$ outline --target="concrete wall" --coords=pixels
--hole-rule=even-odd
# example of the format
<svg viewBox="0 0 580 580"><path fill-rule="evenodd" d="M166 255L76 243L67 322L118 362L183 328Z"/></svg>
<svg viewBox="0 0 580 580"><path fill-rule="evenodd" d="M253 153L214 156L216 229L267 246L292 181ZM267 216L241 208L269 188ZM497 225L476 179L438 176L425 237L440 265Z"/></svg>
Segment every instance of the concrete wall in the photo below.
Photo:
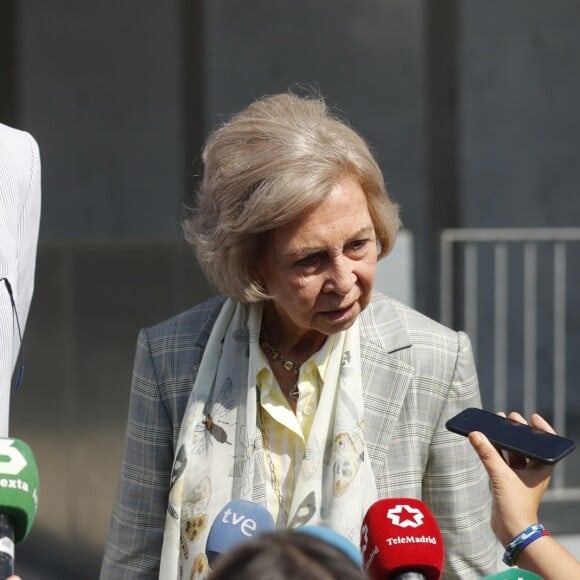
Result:
<svg viewBox="0 0 580 580"><path fill-rule="evenodd" d="M545 227L578 226L580 222L580 199L578 192L580 165L577 161L580 148L580 82L577 74L580 56L580 38L577 27L580 16L580 4L572 0L559 0L553 3L520 0L479 2L475 0L463 0L460 13L460 92L461 96L460 127L462 222L467 227Z"/></svg>
<svg viewBox="0 0 580 580"><path fill-rule="evenodd" d="M463 0L459 10L460 158L461 223L463 227L578 227L580 223L580 165L577 161L580 148L580 82L577 72L580 65L580 37L576 28L580 17L580 4L572 0L559 0L555 3L493 0L484 3L473 0ZM538 256L538 407L550 413L554 367L553 326L554 301L552 276L554 266L550 248L540 245ZM508 342L510 369L510 401L521 406L523 341L523 293L522 252L516 249L509 254L509 311L511 331ZM567 329L569 345L567 353L568 409L580 414L580 393L575 385L580 369L580 360L576 355L580 341L580 306L575 289L580 284L579 245L574 243L568 248L567 271ZM480 320L493 320L493 272L485 249L481 255L480 273L484 282L479 291ZM484 388L491 389L493 377L486 362L493 360L493 338L488 326L480 338L480 374Z"/></svg>
<svg viewBox="0 0 580 580"><path fill-rule="evenodd" d="M41 239L46 240L175 236L186 174L182 153L182 123L178 4L176 0L146 3L135 0L88 2L22 0L19 4L19 77L18 98L21 128L29 130L38 140L42 157L44 205L41 226Z"/></svg>

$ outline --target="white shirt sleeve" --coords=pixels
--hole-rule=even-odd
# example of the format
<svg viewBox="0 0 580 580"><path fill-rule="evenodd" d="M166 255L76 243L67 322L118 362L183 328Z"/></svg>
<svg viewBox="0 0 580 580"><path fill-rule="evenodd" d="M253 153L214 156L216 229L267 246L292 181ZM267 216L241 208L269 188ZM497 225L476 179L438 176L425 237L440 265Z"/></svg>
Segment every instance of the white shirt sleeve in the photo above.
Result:
<svg viewBox="0 0 580 580"><path fill-rule="evenodd" d="M5 278L9 281L15 302L21 331L24 332L34 287L34 280L41 205L41 172L38 145L30 134L0 124L0 279ZM0 437L8 436L11 379L15 364L18 358L20 342L16 321L5 281L0 281Z"/></svg>

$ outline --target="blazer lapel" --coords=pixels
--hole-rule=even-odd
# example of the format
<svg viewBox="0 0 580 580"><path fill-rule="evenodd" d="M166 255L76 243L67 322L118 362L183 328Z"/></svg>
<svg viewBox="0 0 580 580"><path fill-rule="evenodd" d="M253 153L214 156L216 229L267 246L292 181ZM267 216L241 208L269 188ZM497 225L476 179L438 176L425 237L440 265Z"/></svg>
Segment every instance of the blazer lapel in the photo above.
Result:
<svg viewBox="0 0 580 580"><path fill-rule="evenodd" d="M389 298L377 293L369 305L361 315L360 320L361 336L360 340L361 358L361 376L363 388L365 415L365 436L367 447L372 463L384 464L392 432L398 418L414 372L410 359L410 348L412 344L405 322Z"/></svg>

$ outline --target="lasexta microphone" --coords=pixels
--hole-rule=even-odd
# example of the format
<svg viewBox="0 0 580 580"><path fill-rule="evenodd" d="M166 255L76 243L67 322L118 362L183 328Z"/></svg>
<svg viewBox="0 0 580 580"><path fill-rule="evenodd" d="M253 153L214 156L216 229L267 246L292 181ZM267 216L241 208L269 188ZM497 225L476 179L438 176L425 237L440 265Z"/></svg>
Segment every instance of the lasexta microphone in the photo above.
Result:
<svg viewBox="0 0 580 580"><path fill-rule="evenodd" d="M481 580L542 580L542 577L532 572L528 571L515 567L503 570L500 572L490 576L486 576Z"/></svg>
<svg viewBox="0 0 580 580"><path fill-rule="evenodd" d="M240 499L229 501L219 512L210 529L206 544L206 555L211 568L217 557L239 544L252 539L264 533L274 531L275 523L272 516L266 509L251 501Z"/></svg>
<svg viewBox="0 0 580 580"><path fill-rule="evenodd" d="M389 498L380 500L371 505L364 518L361 530L361 549L363 560L363 569L372 580L437 580L441 579L444 563L444 547L441 532L434 517L428 508L422 501L412 498Z"/></svg>
<svg viewBox="0 0 580 580"><path fill-rule="evenodd" d="M333 530L324 526L304 526L295 529L296 532L309 534L316 537L337 548L347 555L358 567L362 568L363 563L361 553L357 546L354 544L344 536Z"/></svg>
<svg viewBox="0 0 580 580"><path fill-rule="evenodd" d="M30 447L21 440L10 438L0 438L0 580L4 580L13 574L14 562L14 545L26 538L32 526L36 514L38 502L38 470Z"/></svg>

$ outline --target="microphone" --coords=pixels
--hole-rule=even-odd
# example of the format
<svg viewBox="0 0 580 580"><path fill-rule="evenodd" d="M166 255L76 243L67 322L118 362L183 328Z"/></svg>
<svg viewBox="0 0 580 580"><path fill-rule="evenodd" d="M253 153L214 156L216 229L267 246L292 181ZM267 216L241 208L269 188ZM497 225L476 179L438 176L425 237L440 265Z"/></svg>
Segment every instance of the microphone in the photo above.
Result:
<svg viewBox="0 0 580 580"><path fill-rule="evenodd" d="M206 555L210 568L220 555L241 543L248 541L264 533L275 531L275 523L272 516L266 509L251 501L240 499L236 499L227 503L218 514L211 526L206 543Z"/></svg>
<svg viewBox="0 0 580 580"><path fill-rule="evenodd" d="M304 526L295 529L296 532L309 534L316 537L337 548L343 552L360 568L362 568L363 564L362 556L360 550L349 540L346 537L331 529L323 526Z"/></svg>
<svg viewBox="0 0 580 580"><path fill-rule="evenodd" d="M515 567L512 567L490 576L486 576L481 580L542 580L542 577L532 572Z"/></svg>
<svg viewBox="0 0 580 580"><path fill-rule="evenodd" d="M38 470L30 447L21 440L9 438L0 438L0 580L4 580L13 574L14 562L14 545L25 539L31 528L36 514L38 502Z"/></svg>
<svg viewBox="0 0 580 580"><path fill-rule="evenodd" d="M389 498L380 500L371 505L364 518L361 530L361 546L364 572L373 580L440 580L444 564L444 546L441 532L434 517L428 508L422 501L412 498Z"/></svg>

